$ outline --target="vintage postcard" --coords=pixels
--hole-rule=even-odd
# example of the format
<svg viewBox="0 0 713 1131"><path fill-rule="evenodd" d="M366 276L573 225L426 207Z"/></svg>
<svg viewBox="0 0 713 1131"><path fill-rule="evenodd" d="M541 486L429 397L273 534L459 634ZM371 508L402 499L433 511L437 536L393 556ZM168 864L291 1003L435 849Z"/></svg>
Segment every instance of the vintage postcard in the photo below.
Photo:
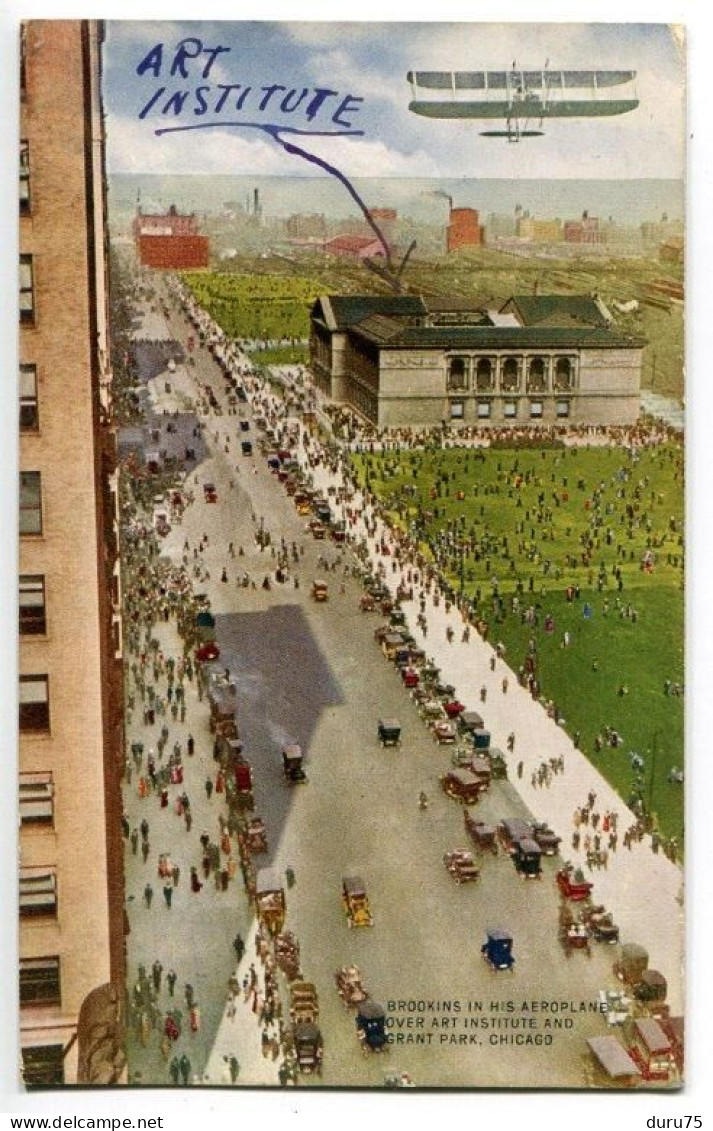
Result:
<svg viewBox="0 0 713 1131"><path fill-rule="evenodd" d="M672 1089L684 1082L684 286L685 30L664 24L162 22L31 20L20 29L19 300L20 557L19 564L19 1073L27 1090L67 1087Z"/></svg>

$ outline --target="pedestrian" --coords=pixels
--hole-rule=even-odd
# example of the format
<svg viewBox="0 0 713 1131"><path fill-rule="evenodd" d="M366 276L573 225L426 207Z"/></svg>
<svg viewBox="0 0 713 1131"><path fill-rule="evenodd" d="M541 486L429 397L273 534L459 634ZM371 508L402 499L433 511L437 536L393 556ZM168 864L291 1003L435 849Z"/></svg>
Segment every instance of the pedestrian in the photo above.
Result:
<svg viewBox="0 0 713 1131"><path fill-rule="evenodd" d="M195 1003L195 992L191 983L185 983L184 990L184 995L187 1007L190 1010Z"/></svg>
<svg viewBox="0 0 713 1131"><path fill-rule="evenodd" d="M179 1067L182 1080L184 1086L188 1085L189 1080L191 1073L191 1063L184 1052L179 1062Z"/></svg>
<svg viewBox="0 0 713 1131"><path fill-rule="evenodd" d="M131 833L130 839L132 855L137 855L139 834L138 829L134 828Z"/></svg>
<svg viewBox="0 0 713 1131"><path fill-rule="evenodd" d="M200 1010L198 1004L196 1002L190 1007L189 1022L192 1035L199 1032L201 1020L200 1015Z"/></svg>
<svg viewBox="0 0 713 1131"><path fill-rule="evenodd" d="M143 841L147 841L149 833L149 824L146 818L144 818L141 823L140 828L141 833L141 837Z"/></svg>
<svg viewBox="0 0 713 1131"><path fill-rule="evenodd" d="M487 695L487 688L484 684L480 690L480 701L485 704Z"/></svg>
<svg viewBox="0 0 713 1131"><path fill-rule="evenodd" d="M169 996L174 997L174 991L177 978L176 972L172 969L168 971L166 978L166 982L168 990Z"/></svg>
<svg viewBox="0 0 713 1131"><path fill-rule="evenodd" d="M144 890L144 897L146 904L147 908L150 909L153 896L153 889L150 883L147 883Z"/></svg>
<svg viewBox="0 0 713 1131"><path fill-rule="evenodd" d="M181 1072L179 1058L175 1055L170 1062L169 1069L170 1076L173 1084L177 1086L178 1085Z"/></svg>
<svg viewBox="0 0 713 1131"><path fill-rule="evenodd" d="M180 868L177 864L173 866L171 873L172 878L174 887L177 887L180 879Z"/></svg>
<svg viewBox="0 0 713 1131"><path fill-rule="evenodd" d="M521 759L517 765L517 775L518 779L522 779L523 775L524 767L524 763Z"/></svg>
<svg viewBox="0 0 713 1131"><path fill-rule="evenodd" d="M158 994L161 988L161 981L163 970L163 966L159 959L156 959L152 966L152 979L155 992Z"/></svg>
<svg viewBox="0 0 713 1131"><path fill-rule="evenodd" d="M240 1068L239 1063L235 1055L231 1055L228 1060L229 1071L231 1083L236 1084L238 1077Z"/></svg>
<svg viewBox="0 0 713 1131"><path fill-rule="evenodd" d="M163 887L163 893L166 905L168 909L171 909L173 893L173 887L171 880L167 879Z"/></svg>
<svg viewBox="0 0 713 1131"><path fill-rule="evenodd" d="M206 778L205 785L205 790L208 801L210 801L213 793L214 788L212 779L210 776Z"/></svg>
<svg viewBox="0 0 713 1131"><path fill-rule="evenodd" d="M201 881L199 880L196 867L192 865L191 870L191 891L198 894L201 890L203 885Z"/></svg>

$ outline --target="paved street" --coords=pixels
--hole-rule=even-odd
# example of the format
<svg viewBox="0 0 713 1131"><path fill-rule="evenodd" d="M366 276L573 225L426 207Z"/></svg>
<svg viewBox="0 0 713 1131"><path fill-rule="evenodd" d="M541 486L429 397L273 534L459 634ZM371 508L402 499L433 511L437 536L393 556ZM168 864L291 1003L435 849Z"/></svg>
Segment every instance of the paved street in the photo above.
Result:
<svg viewBox="0 0 713 1131"><path fill-rule="evenodd" d="M235 415L210 416L186 484L196 497L162 544L162 552L178 565L208 535L200 560L210 576L195 586L210 597L222 659L236 681L240 738L255 775L255 810L266 822L269 852L255 861L295 871L296 885L287 891L287 925L300 939L303 975L317 984L325 1048L322 1084L381 1084L386 1067L410 1072L417 1085L574 1086L585 1083L586 1037L606 1032L605 1018L593 1012L553 1014L559 1027L545 1030L541 1014L533 1014L539 1038L551 1037L553 1044L490 1043L516 1030L465 1028L467 1018L493 1024L505 1014L490 1003L512 1002L520 1022L522 1002L595 1003L599 988L612 987L615 948L594 944L592 956L565 957L557 938L559 903L552 860L545 860L541 882L521 881L507 856L483 858L480 881L459 888L445 872L442 853L467 846L460 806L442 793L437 778L450 764L447 750L436 745L399 678L372 638L381 618L359 611L360 586L341 569L327 573L318 558L353 560L332 543L315 543L262 456L241 457ZM130 973L159 959L165 968L159 1002L167 1009L166 971L177 971L176 996L188 1028L183 986L191 982L201 1009L200 1030L183 1035L169 1054L188 1055L193 1082L229 1083L227 1056L240 1062L239 1084L277 1083L278 1062L262 1055L260 1026L240 994L234 1018L225 1013L229 979L236 966L231 942L239 929L247 943L238 981L255 959L253 914L238 874L225 892L216 890L212 877L197 894L188 887L189 868L201 865L200 832L215 838L222 798L205 794L206 775L215 776L207 706L187 683L185 724L169 721L168 749L194 735L196 754L183 759L185 777L162 809L156 796L138 798L135 776L124 792L131 829L149 819L151 851L146 864L126 846ZM499 690L505 667L489 668L491 648L474 635L469 644L447 644L443 604L428 609L429 633L425 646L466 704L484 714L495 744L504 749L509 732L517 732L515 760L526 763L522 781L496 782L477 808L478 816L490 821L532 813L552 824L570 845L572 812L595 787L600 808L624 809L620 800L511 675L507 697ZM596 897L613 911L627 941L642 942L669 980L669 999L678 1011L681 992L670 937L679 930L681 873L644 844L611 860L609 870L595 873ZM375 1001L412 1004L389 1012L396 1043L387 1057L361 1055L352 1014L344 1009L333 986L334 970L356 962ZM207 350L199 349L193 366L175 349L179 363L166 391L166 372L146 363L152 409L185 413L180 444L192 425L199 382L209 384L224 407L222 374ZM375 921L372 929L349 931L340 903L341 876L356 873L366 880ZM133 1035L128 1058L134 1082L171 1082L160 1048L160 1033L152 1033L145 1046ZM254 536L261 527L303 551L286 585L260 586L276 567L269 548L261 551ZM514 934L515 974L493 974L479 956L488 926L504 926ZM193 330L181 315L146 314L135 336L183 344ZM279 751L291 739L306 749L308 785L290 788L284 782ZM163 851L182 869L170 910L165 905L156 861ZM531 769L561 752L566 768L548 790L530 786ZM378 716L398 716L403 726L402 746L384 751L375 739ZM163 719L148 729L135 709L126 739L154 747ZM158 626L164 655L180 656L183 648L172 623ZM192 831L174 811L175 795L185 789L191 800ZM324 575L331 588L326 605L310 599L311 581ZM216 483L218 504L203 501L204 481ZM148 879L156 892L150 910L142 897ZM417 806L421 789L430 797L427 812ZM482 684L489 688L485 707L477 699ZM238 585L245 572L256 587Z"/></svg>

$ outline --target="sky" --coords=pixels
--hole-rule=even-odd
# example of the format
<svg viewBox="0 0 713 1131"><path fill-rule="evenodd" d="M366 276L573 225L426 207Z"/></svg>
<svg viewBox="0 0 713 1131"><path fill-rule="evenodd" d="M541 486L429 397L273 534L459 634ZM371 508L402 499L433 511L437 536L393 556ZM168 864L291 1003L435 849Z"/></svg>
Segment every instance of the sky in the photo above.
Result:
<svg viewBox="0 0 713 1131"><path fill-rule="evenodd" d="M240 113L195 115L197 87L202 87L210 109L216 104L218 83L252 85L253 91L276 82L299 91L320 88L338 91L317 113L310 127L337 130L330 115L347 94L358 100L340 117L364 136L296 139L303 148L334 165L347 176L559 178L680 178L684 167L685 62L682 31L663 24L325 23L109 21L104 61L108 172L276 175L314 175L318 170L298 156L288 154L263 130L223 126L222 121L249 120L308 125L301 110L293 115L258 111L257 94L251 95ZM619 68L637 71L638 110L615 118L545 122L545 136L515 144L479 136L486 123L424 119L409 111L408 70L508 69L513 62L524 69L585 69ZM203 47L230 47L214 59L206 78L202 74L209 55L187 63L188 77L169 74L177 43L188 36L200 39ZM179 89L191 92L179 119L159 112L168 97ZM136 68L158 42L164 45L159 74L149 68L139 75ZM155 136L156 127L185 123L204 124L210 120L221 126ZM166 93L141 120L138 115L160 86Z"/></svg>

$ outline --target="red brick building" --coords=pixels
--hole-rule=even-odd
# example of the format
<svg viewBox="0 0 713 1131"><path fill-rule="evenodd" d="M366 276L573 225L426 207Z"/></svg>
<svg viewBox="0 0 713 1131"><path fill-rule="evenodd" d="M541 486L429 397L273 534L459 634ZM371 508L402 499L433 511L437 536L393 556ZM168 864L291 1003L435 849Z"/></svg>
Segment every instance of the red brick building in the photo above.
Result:
<svg viewBox="0 0 713 1131"><path fill-rule="evenodd" d="M476 209L464 208L453 208L450 212L450 220L447 230L447 249L449 253L464 247L474 247L481 246L485 241L485 232L479 221L479 213Z"/></svg>
<svg viewBox="0 0 713 1131"><path fill-rule="evenodd" d="M207 267L209 263L209 244L208 237L200 235L197 220L194 213L181 215L173 204L167 212L162 214L137 212L132 227L140 262L144 266L160 269L178 269Z"/></svg>

